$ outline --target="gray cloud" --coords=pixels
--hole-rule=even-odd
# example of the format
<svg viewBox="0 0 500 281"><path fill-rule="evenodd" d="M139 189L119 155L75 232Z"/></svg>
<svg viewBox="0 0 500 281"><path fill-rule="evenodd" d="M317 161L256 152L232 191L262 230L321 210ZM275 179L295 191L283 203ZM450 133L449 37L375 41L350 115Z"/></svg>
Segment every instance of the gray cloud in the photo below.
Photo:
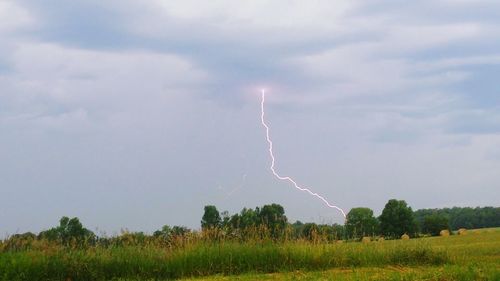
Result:
<svg viewBox="0 0 500 281"><path fill-rule="evenodd" d="M344 208L367 206L379 211L389 197L406 198L414 208L498 203L495 196L500 177L497 79L499 60L497 10L493 1L440 1L399 4L393 1L363 2L359 1L277 2L238 3L227 1L201 5L198 1L140 3L133 1L75 1L67 2L5 1L1 3L0 50L0 156L0 192L8 195L0 198L0 230L8 232L38 230L53 225L62 214L80 216L89 226L112 232L124 227L151 231L165 223L198 226L203 204L215 204L232 212L275 201L284 205L291 219L341 221L339 214L324 207L319 202L272 178L268 170L269 161L259 119L259 87L269 88L267 108L280 169ZM240 188L242 175L246 175L244 187Z"/></svg>

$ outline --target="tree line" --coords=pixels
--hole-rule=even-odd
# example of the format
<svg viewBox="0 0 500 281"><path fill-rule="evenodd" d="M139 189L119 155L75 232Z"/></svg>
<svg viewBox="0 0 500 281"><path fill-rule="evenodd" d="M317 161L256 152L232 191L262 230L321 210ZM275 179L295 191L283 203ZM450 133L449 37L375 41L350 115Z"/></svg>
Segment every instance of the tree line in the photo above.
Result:
<svg viewBox="0 0 500 281"><path fill-rule="evenodd" d="M380 216L376 217L370 208L360 207L351 209L347 215L344 225L335 224L331 225L310 223L303 223L299 221L288 223L283 207L277 204L267 205L253 209L244 208L241 212L231 216L226 212L219 213L216 207L212 205L206 206L204 212L201 223L202 229L220 229L225 234L236 236L256 227L264 227L270 230L273 237L285 235L295 238L305 238L312 239L315 234L326 236L333 240L359 238L367 236L382 236L388 238L397 238L404 234L415 237L423 235L438 235L443 230L453 231L462 228L477 228L500 227L500 207L490 207L464 208L458 207L439 209L423 209L415 211L403 200L390 199L386 204ZM292 231L286 232L287 229Z"/></svg>
<svg viewBox="0 0 500 281"><path fill-rule="evenodd" d="M458 207L439 209L423 209L415 211L403 200L390 199L386 204L380 216L376 217L370 208L363 207L353 208L348 213L344 224L327 224L305 223L298 221L291 223L287 219L283 206L275 203L254 208L244 208L238 213L231 215L226 211L220 213L216 206L210 205L204 207L204 211L201 221L201 231L192 230L184 226L164 226L150 235L143 232L124 232L120 235L112 237L98 236L82 225L78 218L62 217L57 226L41 232L37 235L30 232L14 235L0 242L5 248L22 249L34 241L44 240L66 246L92 245L111 246L117 246L135 244L155 243L165 245L179 244L194 237L212 240L226 239L239 241L261 239L283 240L298 239L330 241L357 239L367 236L381 236L387 238L398 238L405 234L415 237L423 235L439 235L440 230L456 230L460 228L473 228L500 227L500 207L462 208Z"/></svg>
<svg viewBox="0 0 500 281"><path fill-rule="evenodd" d="M496 227L500 226L500 207L478 207L474 208L468 207L452 207L454 208L430 209L422 209L415 211L415 217L422 230L427 233L429 233L429 225L431 225L435 222L438 222L443 225L447 225L452 230L457 230L461 228L471 229Z"/></svg>
<svg viewBox="0 0 500 281"><path fill-rule="evenodd" d="M390 238L395 238L405 234L416 236L419 228L413 212L404 200L391 199L387 203L381 215L377 218L373 215L373 210L363 207L351 209L347 215L346 220L344 225L335 224L331 225L310 223L304 223L297 221L291 224L287 221L283 207L278 204L265 205L259 208L251 209L244 208L241 212L231 216L226 212L220 214L215 206L211 205L205 207L203 216L201 222L202 229L221 230L225 235L236 236L240 237L250 230L260 227L270 231L271 237L278 238L284 236L295 238L300 238L313 239L318 236L325 237L329 240L335 240L357 238L368 236L384 236Z"/></svg>

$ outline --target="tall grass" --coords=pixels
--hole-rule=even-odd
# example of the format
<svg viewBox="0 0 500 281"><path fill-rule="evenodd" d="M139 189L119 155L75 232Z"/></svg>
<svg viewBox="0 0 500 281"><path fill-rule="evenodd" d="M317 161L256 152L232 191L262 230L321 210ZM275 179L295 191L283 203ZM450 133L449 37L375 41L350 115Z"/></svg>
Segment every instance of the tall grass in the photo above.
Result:
<svg viewBox="0 0 500 281"><path fill-rule="evenodd" d="M302 241L279 242L261 241L240 243L236 242L222 242L197 241L178 248L159 247L154 245L109 247L89 247L85 249L70 249L63 247L52 247L32 249L21 251L8 251L0 254L0 280L32 280L109 280L116 278L169 279L217 274L238 274L248 272L258 272L265 273L298 270L320 270L337 267L354 267L400 265L436 265L445 263L449 260L446 252L434 249L424 242L392 241L368 244L356 243L330 244L319 244Z"/></svg>

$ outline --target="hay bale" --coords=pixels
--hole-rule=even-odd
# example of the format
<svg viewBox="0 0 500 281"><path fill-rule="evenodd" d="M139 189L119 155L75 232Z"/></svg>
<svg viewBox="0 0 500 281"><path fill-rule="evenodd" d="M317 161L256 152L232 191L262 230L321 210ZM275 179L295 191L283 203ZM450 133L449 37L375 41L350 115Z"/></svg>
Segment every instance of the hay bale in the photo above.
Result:
<svg viewBox="0 0 500 281"><path fill-rule="evenodd" d="M363 237L361 240L362 243L367 243L371 242L371 238L369 237Z"/></svg>
<svg viewBox="0 0 500 281"><path fill-rule="evenodd" d="M463 228L460 228L458 231L458 235L466 235L467 233L467 229Z"/></svg>
<svg viewBox="0 0 500 281"><path fill-rule="evenodd" d="M336 243L339 244L345 243L344 242L344 240L337 240Z"/></svg>
<svg viewBox="0 0 500 281"><path fill-rule="evenodd" d="M446 230L441 230L439 234L439 235L443 237L447 237L451 235L450 234L449 230L445 229Z"/></svg>
<svg viewBox="0 0 500 281"><path fill-rule="evenodd" d="M378 242L382 242L385 241L384 237L379 237L378 240Z"/></svg>
<svg viewBox="0 0 500 281"><path fill-rule="evenodd" d="M404 233L401 237L402 240L409 240L410 239L409 235L405 234Z"/></svg>

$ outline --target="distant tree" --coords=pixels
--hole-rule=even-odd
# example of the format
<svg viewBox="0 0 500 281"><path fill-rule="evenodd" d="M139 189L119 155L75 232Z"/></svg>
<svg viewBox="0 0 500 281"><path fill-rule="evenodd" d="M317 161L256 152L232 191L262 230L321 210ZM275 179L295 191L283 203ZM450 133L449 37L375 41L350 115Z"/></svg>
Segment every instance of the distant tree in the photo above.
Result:
<svg viewBox="0 0 500 281"><path fill-rule="evenodd" d="M52 228L47 230L41 231L38 235L38 239L44 239L50 241L57 241L61 242L60 239L60 234L58 228Z"/></svg>
<svg viewBox="0 0 500 281"><path fill-rule="evenodd" d="M172 229L172 235L177 236L183 236L191 232L192 231L188 228L184 226L173 226Z"/></svg>
<svg viewBox="0 0 500 281"><path fill-rule="evenodd" d="M449 218L449 222L451 230L456 230L460 228L466 228L470 229L492 227L500 227L500 207L478 207L474 208L468 207L452 207L454 208L432 209L421 209L414 212L420 227L422 230L425 217L435 214L443 215Z"/></svg>
<svg viewBox="0 0 500 281"><path fill-rule="evenodd" d="M161 238L165 240L169 240L171 238L172 234L172 228L168 225L164 225L161 229L154 232L153 235L155 237Z"/></svg>
<svg viewBox="0 0 500 281"><path fill-rule="evenodd" d="M231 227L231 218L228 211L224 211L220 213L221 217L221 227L226 229Z"/></svg>
<svg viewBox="0 0 500 281"><path fill-rule="evenodd" d="M287 218L285 215L284 209L281 205L272 203L274 204L268 205L264 205L261 209L257 209L258 211L258 216L261 223L262 224L266 225L271 232L274 238L275 237L279 236L284 229L287 223Z"/></svg>
<svg viewBox="0 0 500 281"><path fill-rule="evenodd" d="M332 239L337 240L341 239L345 239L345 231L346 233L345 226L343 225L338 224L334 223L336 224L331 225L332 237Z"/></svg>
<svg viewBox="0 0 500 281"><path fill-rule="evenodd" d="M417 228L416 222L413 213L412 209L407 204L404 200L391 199L385 206L380 217L379 217L381 232L385 235L391 237L398 237L404 234L412 235L416 232Z"/></svg>
<svg viewBox="0 0 500 281"><path fill-rule="evenodd" d="M317 224L315 223L305 223L302 227L302 234L301 236L309 240L314 240L315 238L319 233L319 228Z"/></svg>
<svg viewBox="0 0 500 281"><path fill-rule="evenodd" d="M33 241L36 240L36 235L30 232L26 232L26 233L19 234L15 234L11 236L5 240L4 241L0 240L0 252L2 251L2 247L5 250L12 250L16 251L27 250L31 247ZM3 247L2 245L3 242Z"/></svg>
<svg viewBox="0 0 500 281"><path fill-rule="evenodd" d="M243 228L254 227L259 224L259 217L257 211L254 210L250 208L243 208L239 215L240 221L240 227ZM255 209L259 210L258 208Z"/></svg>
<svg viewBox="0 0 500 281"><path fill-rule="evenodd" d="M83 227L83 226L77 217L71 218L71 219L65 216L60 219L59 226L39 233L39 238L45 239L53 241L58 241L66 245L70 244L71 242L75 242L81 245L84 241L93 243L95 241L96 237L93 232Z"/></svg>
<svg viewBox="0 0 500 281"><path fill-rule="evenodd" d="M230 221L231 228L234 230L240 229L240 223L241 219L239 214L235 214L231 216Z"/></svg>
<svg viewBox="0 0 500 281"><path fill-rule="evenodd" d="M418 231L422 232L424 228L423 225L426 217L437 213L437 209L422 209L414 212L414 216L417 223L417 227Z"/></svg>
<svg viewBox="0 0 500 281"><path fill-rule="evenodd" d="M171 227L168 225L164 225L161 229L154 232L153 235L155 237L160 237L165 240L168 241L173 237L178 236L182 236L190 232L190 229L186 227L182 226L175 226Z"/></svg>
<svg viewBox="0 0 500 281"><path fill-rule="evenodd" d="M305 224L298 220L291 224L290 225L290 226L292 230L292 234L294 238L297 238L302 237L304 225Z"/></svg>
<svg viewBox="0 0 500 281"><path fill-rule="evenodd" d="M422 232L428 234L435 236L439 235L440 231L443 230L448 230L450 229L449 225L449 221L447 216L438 214L431 214L433 215L425 216L422 228Z"/></svg>
<svg viewBox="0 0 500 281"><path fill-rule="evenodd" d="M212 205L208 205L204 207L204 214L201 221L201 225L203 229L210 228L215 228L220 226L221 224L221 218L219 213L216 207Z"/></svg>
<svg viewBox="0 0 500 281"><path fill-rule="evenodd" d="M259 223L259 219L258 215L256 211L250 208L243 208L239 214L234 214L230 219L230 223L232 228L234 229L245 230L245 229L257 226ZM258 207L257 210L259 210Z"/></svg>
<svg viewBox="0 0 500 281"><path fill-rule="evenodd" d="M378 234L379 230L379 224L377 219L373 215L373 211L368 208L359 207L351 209L347 215L346 220L346 229L348 233L349 237L360 237Z"/></svg>

